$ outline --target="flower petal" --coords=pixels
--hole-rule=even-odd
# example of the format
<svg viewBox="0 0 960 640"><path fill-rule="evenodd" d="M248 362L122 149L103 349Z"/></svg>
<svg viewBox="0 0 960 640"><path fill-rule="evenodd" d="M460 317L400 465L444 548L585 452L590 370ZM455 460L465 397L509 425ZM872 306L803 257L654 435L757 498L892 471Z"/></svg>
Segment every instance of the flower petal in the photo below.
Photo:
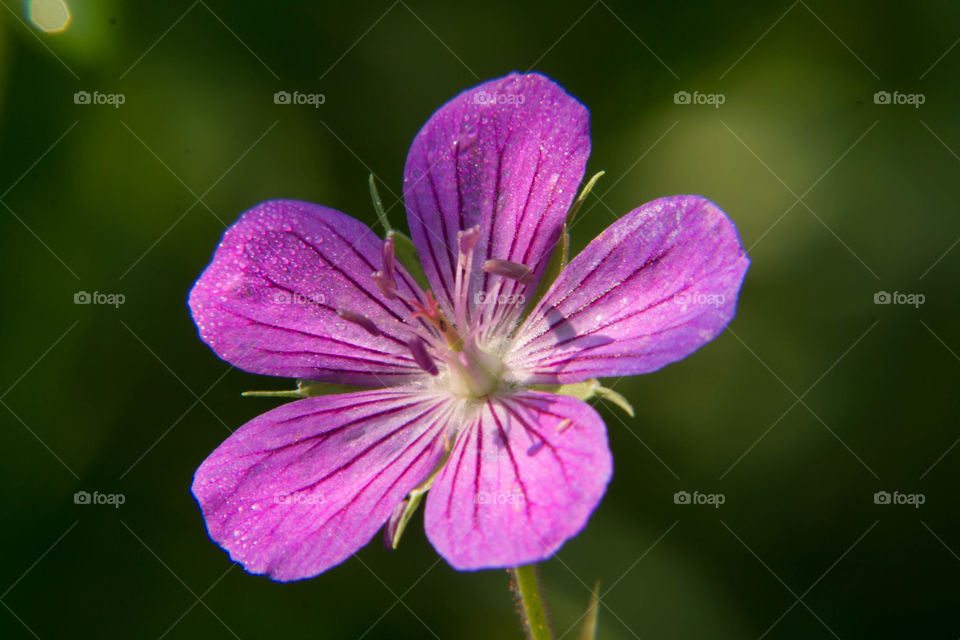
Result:
<svg viewBox="0 0 960 640"><path fill-rule="evenodd" d="M382 267L382 242L366 225L344 214L315 204L279 200L266 202L246 212L225 234L212 260L191 291L188 302L202 339L222 358L246 371L271 375L376 387L400 384L423 375L405 345L411 334L404 322L412 311L404 300L386 300L370 275ZM344 321L337 313L337 308L365 316L382 333L378 337L361 324ZM398 265L398 290L408 298L416 298L410 276Z"/></svg>
<svg viewBox="0 0 960 640"><path fill-rule="evenodd" d="M732 320L742 282L749 264L732 221L715 204L699 196L678 196L656 200L632 211L605 230L567 265L518 332L506 361L519 381L527 383L573 383L596 377L631 375L650 372L683 358L713 338Z"/></svg>
<svg viewBox="0 0 960 640"><path fill-rule="evenodd" d="M444 456L444 431L449 404L414 388L401 388L310 398L286 404L260 416L240 428L205 460L194 476L192 491L202 510L210 536L250 573L266 574L278 582L308 578L342 562L370 540L409 491L426 478Z"/></svg>
<svg viewBox="0 0 960 640"><path fill-rule="evenodd" d="M485 319L519 315L524 305L517 302L533 294L556 244L566 214L582 178L590 148L588 110L554 82L539 74L512 74L465 91L439 109L415 137L408 156L404 176L404 194L410 230L434 293L449 314L454 288L458 255L457 232L479 226L480 233L475 252L470 307L479 308ZM534 275L525 283L482 272L480 267L490 258L524 264ZM486 293L480 304L472 297L479 293Z"/></svg>
<svg viewBox="0 0 960 640"><path fill-rule="evenodd" d="M515 566L542 560L553 554L565 541L580 531L599 502L613 473L604 422L590 406L572 397L529 391L487 402L473 422L462 431L449 460L428 493L425 515L426 532L432 544L455 568L463 570Z"/></svg>

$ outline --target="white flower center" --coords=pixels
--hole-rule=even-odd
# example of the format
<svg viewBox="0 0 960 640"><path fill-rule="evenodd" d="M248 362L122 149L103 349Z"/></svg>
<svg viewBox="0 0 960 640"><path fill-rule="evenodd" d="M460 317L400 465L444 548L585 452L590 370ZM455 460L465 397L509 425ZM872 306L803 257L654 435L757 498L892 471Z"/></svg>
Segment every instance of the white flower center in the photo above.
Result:
<svg viewBox="0 0 960 640"><path fill-rule="evenodd" d="M449 376L447 382L449 390L456 395L472 399L477 399L487 396L498 388L504 371L504 366L501 358L483 349L471 340L464 347L462 351L456 352L448 352L447 357Z"/></svg>

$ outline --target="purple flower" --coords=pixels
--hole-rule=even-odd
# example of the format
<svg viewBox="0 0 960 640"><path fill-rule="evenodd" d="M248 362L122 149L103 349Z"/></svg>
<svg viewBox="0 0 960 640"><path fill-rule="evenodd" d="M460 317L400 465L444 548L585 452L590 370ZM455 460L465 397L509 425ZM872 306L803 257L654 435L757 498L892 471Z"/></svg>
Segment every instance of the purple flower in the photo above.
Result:
<svg viewBox="0 0 960 640"><path fill-rule="evenodd" d="M399 531L426 488L425 527L429 540L451 565L462 570L516 566L545 559L584 527L612 476L612 462L603 421L590 405L575 397L542 390L604 377L644 374L681 359L715 337L731 319L748 262L732 222L716 205L699 196L666 197L639 207L615 222L566 265L539 301L532 299L565 232L565 220L582 179L590 147L588 110L545 76L513 74L464 92L438 110L414 139L405 168L403 192L411 235L424 271L405 267L394 235L384 242L358 220L323 206L293 201L270 201L251 209L230 227L188 299L202 339L223 359L249 372L365 388L351 393L311 396L273 409L236 430L197 470L192 487L212 538L249 571L284 581L315 576L354 554L386 524L388 537Z"/></svg>

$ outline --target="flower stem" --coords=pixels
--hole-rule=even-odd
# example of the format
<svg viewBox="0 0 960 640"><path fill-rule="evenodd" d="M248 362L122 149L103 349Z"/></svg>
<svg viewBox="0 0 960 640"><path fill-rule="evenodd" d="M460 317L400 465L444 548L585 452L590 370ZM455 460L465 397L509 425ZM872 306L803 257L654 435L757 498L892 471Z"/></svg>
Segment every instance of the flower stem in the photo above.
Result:
<svg viewBox="0 0 960 640"><path fill-rule="evenodd" d="M514 581L512 586L520 605L519 611L528 640L551 640L553 636L547 617L545 607L545 602L541 594L538 572L535 563L508 569Z"/></svg>

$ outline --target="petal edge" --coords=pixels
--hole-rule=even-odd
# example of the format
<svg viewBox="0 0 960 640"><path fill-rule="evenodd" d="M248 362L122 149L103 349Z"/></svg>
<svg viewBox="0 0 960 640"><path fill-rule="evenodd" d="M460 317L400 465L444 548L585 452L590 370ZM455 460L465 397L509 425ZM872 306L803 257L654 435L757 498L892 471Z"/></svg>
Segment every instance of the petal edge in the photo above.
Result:
<svg viewBox="0 0 960 640"><path fill-rule="evenodd" d="M278 582L310 578L342 562L371 540L406 494L426 478L444 455L446 419L450 407L441 400L411 388L393 389L309 398L286 404L258 417L237 430L201 464L194 477L192 492L202 510L209 536L249 572L267 575Z"/></svg>
<svg viewBox="0 0 960 640"><path fill-rule="evenodd" d="M403 300L385 300L370 275L382 267L382 241L363 223L335 210L309 203L279 200L265 202L244 213L226 232L212 259L191 290L188 303L201 337L221 358L248 372L369 387L391 386L415 380L421 373L404 346L410 332L404 326L411 310ZM344 321L336 312L341 308L368 317L384 335L374 336L361 326ZM408 273L398 266L398 288L405 297L417 299Z"/></svg>
<svg viewBox="0 0 960 640"><path fill-rule="evenodd" d="M596 377L633 375L650 372L681 359L713 339L733 319L739 291L749 263L731 219L713 203L699 196L678 196L658 199L635 209L607 228L568 264L517 333L506 363L522 383L573 383Z"/></svg>
<svg viewBox="0 0 960 640"><path fill-rule="evenodd" d="M541 74L513 74L467 89L436 111L416 136L410 148L404 172L404 194L410 231L435 294L449 313L457 264L457 232L479 226L469 304L472 312L479 308L484 320L519 315L524 305L513 302L532 295L547 265L564 220L583 175L590 147L588 110L561 87ZM533 274L530 282L522 283L482 272L478 266L491 259L523 263ZM475 294L484 294L480 303Z"/></svg>
<svg viewBox="0 0 960 640"><path fill-rule="evenodd" d="M612 461L603 420L589 405L575 398L528 390L488 404L460 435L447 463L428 494L425 515L426 534L435 548L455 569L468 570L517 566L546 559L558 550L564 542L581 531L604 494L612 474Z"/></svg>

